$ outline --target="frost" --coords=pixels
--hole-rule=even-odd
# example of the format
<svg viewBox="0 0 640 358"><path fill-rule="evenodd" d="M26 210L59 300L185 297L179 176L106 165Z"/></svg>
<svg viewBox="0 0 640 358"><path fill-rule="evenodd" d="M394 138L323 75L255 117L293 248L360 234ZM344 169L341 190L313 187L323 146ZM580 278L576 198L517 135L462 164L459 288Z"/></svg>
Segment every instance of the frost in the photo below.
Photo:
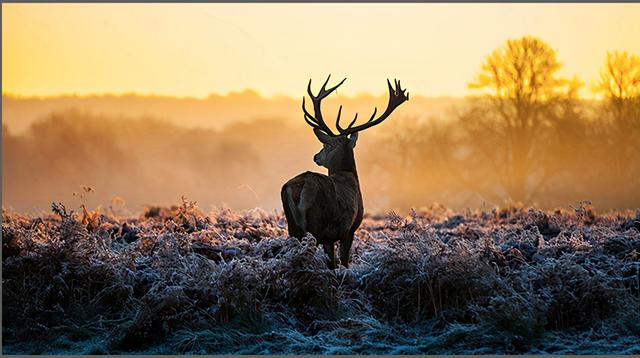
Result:
<svg viewBox="0 0 640 358"><path fill-rule="evenodd" d="M132 353L163 354L519 354L639 354L640 345L640 234L636 225L640 212L621 212L602 215L583 209L550 212L512 208L481 212L454 213L442 207L411 212L407 217L398 214L366 215L352 248L352 266L329 271L324 253L311 234L300 240L288 237L283 215L258 209L238 213L222 208L205 215L194 203L183 199L181 206L147 208L140 217L122 217L83 210L75 214L60 204L53 205L53 214L35 218L3 209L3 354L109 354Z"/></svg>

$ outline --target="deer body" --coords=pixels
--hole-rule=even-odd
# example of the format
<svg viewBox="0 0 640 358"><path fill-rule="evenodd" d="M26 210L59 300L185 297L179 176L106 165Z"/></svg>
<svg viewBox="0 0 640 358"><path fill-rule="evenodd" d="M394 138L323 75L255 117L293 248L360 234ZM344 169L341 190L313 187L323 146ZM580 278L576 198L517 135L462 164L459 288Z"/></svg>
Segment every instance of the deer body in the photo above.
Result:
<svg viewBox="0 0 640 358"><path fill-rule="evenodd" d="M335 268L335 242L340 242L340 262L348 268L350 251L355 232L361 223L364 209L355 162L354 151L359 131L382 122L395 108L408 99L397 81L395 90L389 83L390 98L387 110L378 118L374 120L377 108L366 124L353 127L358 114L346 129L341 128L339 122L342 106L339 111L336 126L340 134L334 134L324 122L320 108L320 101L342 84L344 80L329 90L325 90L329 77L316 97L312 94L309 81L308 92L313 102L315 116L306 111L303 98L303 109L307 123L312 126L316 136L323 145L323 149L313 158L316 164L328 168L328 175L311 172L305 172L293 178L282 186L281 196L290 236L301 238L307 233L311 233L322 246L329 257L329 268Z"/></svg>
<svg viewBox="0 0 640 358"><path fill-rule="evenodd" d="M308 231L314 236L319 244L322 244L329 257L329 267L335 267L334 250L335 241L340 241L340 259L343 266L348 266L349 253L355 232L362 220L364 209L357 174L354 163L352 170L335 170L329 169L329 176L312 172L305 172L288 181L282 188L281 194L290 236L302 238ZM353 151L349 148L350 154L353 159Z"/></svg>

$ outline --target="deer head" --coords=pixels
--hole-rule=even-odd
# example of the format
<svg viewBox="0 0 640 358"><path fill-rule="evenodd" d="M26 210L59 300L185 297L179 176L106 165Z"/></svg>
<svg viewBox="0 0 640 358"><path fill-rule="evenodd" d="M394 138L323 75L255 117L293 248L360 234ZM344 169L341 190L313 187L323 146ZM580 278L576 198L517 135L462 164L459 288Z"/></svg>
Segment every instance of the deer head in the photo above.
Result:
<svg viewBox="0 0 640 358"><path fill-rule="evenodd" d="M376 125L383 121L401 104L409 99L409 94L401 88L400 81L395 80L395 89L387 79L389 94L389 101L386 109L380 116L376 117L377 111L377 106L368 121L362 124L354 126L358 117L357 112L354 118L346 128L341 127L340 122L342 104L339 108L336 123L337 134L330 129L325 122L321 110L321 101L328 96L344 83L346 78L336 85L328 89L326 87L330 78L330 74L318 94L314 95L311 89L311 79L309 82L307 90L313 104L314 114L310 114L306 108L304 96L302 106L305 121L312 127L317 138L323 145L323 149L314 156L315 163L328 169L330 173L341 170L355 171L355 164L353 156L353 150L358 138L358 132Z"/></svg>

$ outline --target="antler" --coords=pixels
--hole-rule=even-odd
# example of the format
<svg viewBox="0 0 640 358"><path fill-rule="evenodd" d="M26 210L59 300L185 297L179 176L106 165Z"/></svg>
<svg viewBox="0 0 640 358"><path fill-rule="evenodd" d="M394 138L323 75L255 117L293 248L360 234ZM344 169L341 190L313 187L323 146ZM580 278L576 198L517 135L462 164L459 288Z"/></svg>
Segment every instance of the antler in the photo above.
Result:
<svg viewBox="0 0 640 358"><path fill-rule="evenodd" d="M307 111L305 104L305 97L303 96L302 108L304 112L304 119L309 125L322 131L331 136L343 136L355 133L376 125L383 121L400 105L409 99L409 95L406 90L401 88L400 81L394 79L395 85L394 89L388 79L387 81L389 92L389 101L386 109L379 118L375 118L377 111L377 106L369 120L365 123L354 127L358 114L356 113L355 117L345 129L340 126L340 120L342 105L340 106L336 120L336 128L340 134L334 134L325 123L321 111L321 101L343 84L346 78L336 85L328 89L326 87L330 78L330 74L317 95L313 95L311 88L311 79L309 82L307 90L313 104L315 117Z"/></svg>
<svg viewBox="0 0 640 358"><path fill-rule="evenodd" d="M405 93L407 89L402 89L399 80L394 80L395 84L395 88L393 88L389 80L387 81L389 92L389 101L386 110L378 118L374 118L377 112L377 107L374 108L374 111L370 118L366 123L353 127L354 124L357 117L352 121L346 129L341 128L337 122L337 128L341 135L346 135L361 131L376 125L384 121L396 108L409 99L409 92Z"/></svg>
<svg viewBox="0 0 640 358"><path fill-rule="evenodd" d="M321 111L321 101L328 96L340 86L343 84L346 78L336 85L327 90L326 87L329 81L331 75L330 74L317 95L313 95L311 88L311 78L309 81L307 91L312 101L315 117L308 112L305 105L305 97L303 96L302 108L304 112L305 121L311 126L320 130L331 136L337 136L329 128L324 121ZM342 106L341 105L338 114L338 121L340 117Z"/></svg>

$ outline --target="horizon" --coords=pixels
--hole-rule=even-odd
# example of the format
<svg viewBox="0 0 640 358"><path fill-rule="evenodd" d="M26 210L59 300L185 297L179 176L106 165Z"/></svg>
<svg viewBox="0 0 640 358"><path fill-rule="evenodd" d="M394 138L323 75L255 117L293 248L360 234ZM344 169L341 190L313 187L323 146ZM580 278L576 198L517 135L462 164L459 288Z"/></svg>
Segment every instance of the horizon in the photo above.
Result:
<svg viewBox="0 0 640 358"><path fill-rule="evenodd" d="M44 100L64 98L85 99L91 98L110 97L116 98L127 97L152 98L160 98L184 100L196 100L203 101L215 97L226 99L236 96L251 95L260 99L273 101L282 100L302 100L302 95L298 96L293 96L285 94L281 94L267 95L251 88L244 88L246 89L235 91L231 91L224 93L212 92L205 96L176 95L157 93L149 93L129 92L111 93L107 92L101 93L64 93L49 95L25 95L6 92L1 93L3 97L9 97L13 99L26 100ZM432 99L460 99L458 100L470 99L485 96L482 94L470 94L458 96L452 95L445 95L435 96L411 93L411 98ZM347 99L354 100L372 98L378 99L387 96L387 93L375 94L365 92L361 92L351 95L338 94L332 99ZM602 101L604 98L600 95L594 94L591 96L578 96L577 100L592 101ZM304 96L308 96L305 89Z"/></svg>
<svg viewBox="0 0 640 358"><path fill-rule="evenodd" d="M272 95L265 94L251 88L247 88L239 90L234 90L224 93L212 92L205 96L177 95L158 93L124 92L114 93L110 92L82 93L64 93L48 95L26 95L7 92L3 92L1 96L11 97L17 99L44 99L67 98L76 98L81 99L85 98L106 97L151 97L177 99L204 100L213 97L229 98L235 96L250 95L267 100L277 100L284 99L301 100L303 95L295 96L277 93ZM369 92L360 92L352 95L337 94L335 98L357 99L366 98L375 98L386 97L387 93L374 94ZM417 97L431 99L464 99L472 96L471 94L463 96L453 96L449 95L435 96L431 96L411 93L411 97ZM305 88L304 95L308 97Z"/></svg>

